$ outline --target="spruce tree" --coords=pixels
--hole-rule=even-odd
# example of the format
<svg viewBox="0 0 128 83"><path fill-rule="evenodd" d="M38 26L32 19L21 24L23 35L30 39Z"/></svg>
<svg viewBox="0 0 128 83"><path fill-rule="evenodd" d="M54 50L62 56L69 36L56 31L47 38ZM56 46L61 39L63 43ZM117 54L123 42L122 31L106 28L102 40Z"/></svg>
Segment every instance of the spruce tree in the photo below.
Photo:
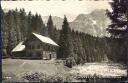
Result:
<svg viewBox="0 0 128 83"><path fill-rule="evenodd" d="M27 18L28 26L27 30L27 34L26 37L29 37L30 33L31 35L32 29L32 16L31 12L29 12Z"/></svg>
<svg viewBox="0 0 128 83"><path fill-rule="evenodd" d="M48 33L50 37L50 38L54 40L54 27L52 17L50 14L47 24Z"/></svg>
<svg viewBox="0 0 128 83"><path fill-rule="evenodd" d="M41 35L46 35L44 33L49 31L45 30L46 28L41 16L42 15L39 15L38 20L39 28Z"/></svg>
<svg viewBox="0 0 128 83"><path fill-rule="evenodd" d="M59 55L56 57L61 58L67 58L72 57L73 53L72 45L71 41L72 41L70 33L71 33L71 30L68 23L66 16L65 15L62 27L62 30L60 32L60 38L59 43L60 49L59 47L58 53L57 55Z"/></svg>
<svg viewBox="0 0 128 83"><path fill-rule="evenodd" d="M22 41L21 38L21 29L19 25L21 24L21 21L20 21L18 9L16 8L12 13L14 16L14 20L15 26L13 27L17 28L14 30L16 30L16 34L17 36L16 35L17 39L17 43L21 41Z"/></svg>
<svg viewBox="0 0 128 83"><path fill-rule="evenodd" d="M5 18L5 14L3 10L1 9L0 13L1 11L1 37L0 35L1 39L1 45L0 45L2 49L1 51L2 55L2 56L6 56L7 54L7 49L6 51L8 40L8 35L7 31L8 33L8 28L6 24Z"/></svg>
<svg viewBox="0 0 128 83"><path fill-rule="evenodd" d="M108 11L107 14L110 19L112 23L109 27L108 30L112 35L112 37L124 37L125 34L128 33L128 0L114 0L109 4L111 4L112 10L112 12Z"/></svg>
<svg viewBox="0 0 128 83"><path fill-rule="evenodd" d="M26 13L24 7L23 9L20 9L19 13L20 11L19 16L20 20L20 24L19 27L20 25L22 35L21 36L21 40L25 40L26 39L27 31L28 25L27 27L28 23L27 25L28 22L26 22L27 18L26 17Z"/></svg>
<svg viewBox="0 0 128 83"><path fill-rule="evenodd" d="M14 21L14 16L12 12L13 11L9 11L7 16L8 22L7 21L8 31L8 37L7 50L8 55L12 55L11 54L12 49L16 46L17 42L16 31L16 29Z"/></svg>
<svg viewBox="0 0 128 83"><path fill-rule="evenodd" d="M128 0L112 0L112 2L110 4L112 8L112 12L108 11L107 14L111 21L111 25L109 26L108 30L112 35L112 37L116 38L114 37L122 38L123 40L123 42L120 42L121 46L120 44L120 48L123 44L128 42L127 37L128 39L128 34L127 36L128 32ZM127 55L128 57L127 51L124 50L127 49L128 49L128 45L124 45L119 52L118 49L116 48L117 50L114 51L118 52L122 53L121 52L123 53L121 54L123 55L118 55L118 57L120 56L121 59L122 57L124 62L128 61L126 59Z"/></svg>

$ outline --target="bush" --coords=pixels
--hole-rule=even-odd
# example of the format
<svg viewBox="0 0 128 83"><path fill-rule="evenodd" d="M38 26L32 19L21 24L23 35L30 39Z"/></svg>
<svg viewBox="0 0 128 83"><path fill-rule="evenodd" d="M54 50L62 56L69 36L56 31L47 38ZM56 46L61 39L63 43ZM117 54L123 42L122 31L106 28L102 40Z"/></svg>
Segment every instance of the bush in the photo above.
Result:
<svg viewBox="0 0 128 83"><path fill-rule="evenodd" d="M39 73L35 72L36 73L29 73L31 74L25 73L25 74L22 78L29 81L39 81L43 79L44 79L45 75L43 73Z"/></svg>
<svg viewBox="0 0 128 83"><path fill-rule="evenodd" d="M75 77L73 75L67 74L63 74L57 73L52 75L48 75L43 73L39 73L35 72L37 73L33 73L27 74L29 73L24 74L24 76L22 78L29 81L30 82L70 82L75 80Z"/></svg>
<svg viewBox="0 0 128 83"><path fill-rule="evenodd" d="M66 66L70 68L72 68L75 64L76 66L75 59L72 57L68 58L66 60Z"/></svg>

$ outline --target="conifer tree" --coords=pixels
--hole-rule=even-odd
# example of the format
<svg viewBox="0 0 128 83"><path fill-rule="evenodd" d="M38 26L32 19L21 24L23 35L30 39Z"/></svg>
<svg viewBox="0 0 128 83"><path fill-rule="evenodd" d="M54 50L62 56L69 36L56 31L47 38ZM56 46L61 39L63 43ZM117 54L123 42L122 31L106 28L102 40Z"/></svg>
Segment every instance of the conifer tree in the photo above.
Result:
<svg viewBox="0 0 128 83"><path fill-rule="evenodd" d="M72 57L73 53L72 45L71 40L71 34L70 36L71 30L68 23L66 16L65 15L64 19L61 32L60 33L60 37L59 44L60 48L59 48L58 52L57 56L58 54L58 58L67 58Z"/></svg>
<svg viewBox="0 0 128 83"><path fill-rule="evenodd" d="M8 55L11 55L11 51L17 43L16 30L15 24L14 21L14 16L11 10L10 12L9 10L8 15L8 21L7 25L9 29L8 30L8 37L7 50Z"/></svg>
<svg viewBox="0 0 128 83"><path fill-rule="evenodd" d="M48 33L50 37L50 38L54 40L54 27L52 17L50 14L47 24Z"/></svg>
<svg viewBox="0 0 128 83"><path fill-rule="evenodd" d="M108 11L107 14L111 21L112 22L108 29L108 30L112 35L112 37L116 38L114 37L122 38L123 40L123 42L119 42L120 44L120 48L122 45L121 51L120 49L120 53L123 53L117 57L119 57L124 59L124 62L126 62L126 57L128 56L127 51L123 51L127 49L128 49L128 45L124 45L123 47L123 44L128 42L127 37L128 39L128 34L127 36L128 32L128 0L112 0L111 4L110 2L112 8L112 12ZM117 51L115 50L117 53L119 52L117 48L116 47Z"/></svg>
<svg viewBox="0 0 128 83"><path fill-rule="evenodd" d="M16 29L15 28L17 37L17 42L20 42L21 40L21 29L19 25L21 24L21 21L20 21L18 9L16 8L12 13L14 16L14 20L15 26L14 26Z"/></svg>
<svg viewBox="0 0 128 83"><path fill-rule="evenodd" d="M27 21L28 23L27 34L26 36L29 37L30 33L31 35L32 29L32 15L30 11L28 14Z"/></svg>
<svg viewBox="0 0 128 83"><path fill-rule="evenodd" d="M114 0L109 4L111 4L112 10L112 12L108 11L107 14L110 19L112 23L109 27L108 30L112 35L112 37L124 37L125 34L128 33L128 0Z"/></svg>
<svg viewBox="0 0 128 83"><path fill-rule="evenodd" d="M7 49L6 51L8 40L8 32L7 34L8 30L8 27L7 29L5 18L5 14L3 10L1 9L0 13L1 11L1 37L0 35L1 39L1 45L0 45L2 49L1 54L2 52L2 56L6 56L7 54Z"/></svg>
<svg viewBox="0 0 128 83"><path fill-rule="evenodd" d="M36 13L36 15L33 15L30 20L32 20L30 22L31 28L30 26L31 30L30 28L31 32L35 32L39 34L44 35L44 32L46 31L42 31L46 29L44 29L45 27L45 26L41 17L41 16Z"/></svg>

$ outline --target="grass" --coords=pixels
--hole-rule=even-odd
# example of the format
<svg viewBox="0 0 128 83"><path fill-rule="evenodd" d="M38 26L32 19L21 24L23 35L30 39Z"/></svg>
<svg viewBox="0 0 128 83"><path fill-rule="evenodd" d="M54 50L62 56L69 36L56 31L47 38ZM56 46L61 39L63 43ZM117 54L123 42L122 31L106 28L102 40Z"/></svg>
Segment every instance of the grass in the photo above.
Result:
<svg viewBox="0 0 128 83"><path fill-rule="evenodd" d="M71 81L79 82L78 78L89 76L92 77L97 77L114 76L121 76L126 74L126 68L119 64L111 63L86 63L83 65L79 65L72 67L74 68L69 68L63 65L63 61L59 60L32 60L14 59L3 59L2 62L2 75L3 81L16 82L21 82L19 81L28 82L32 81L49 82L73 82Z"/></svg>

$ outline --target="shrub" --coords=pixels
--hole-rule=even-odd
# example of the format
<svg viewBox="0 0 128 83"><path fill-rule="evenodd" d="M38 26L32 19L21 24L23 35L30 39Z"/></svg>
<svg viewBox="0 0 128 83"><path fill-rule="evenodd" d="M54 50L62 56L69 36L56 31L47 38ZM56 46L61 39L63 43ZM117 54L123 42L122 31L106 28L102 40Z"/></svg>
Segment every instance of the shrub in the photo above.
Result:
<svg viewBox="0 0 128 83"><path fill-rule="evenodd" d="M22 78L27 80L30 81L41 81L39 80L44 79L42 78L46 76L42 73L38 73L36 72L34 73L29 73L31 74L25 73L25 74Z"/></svg>

